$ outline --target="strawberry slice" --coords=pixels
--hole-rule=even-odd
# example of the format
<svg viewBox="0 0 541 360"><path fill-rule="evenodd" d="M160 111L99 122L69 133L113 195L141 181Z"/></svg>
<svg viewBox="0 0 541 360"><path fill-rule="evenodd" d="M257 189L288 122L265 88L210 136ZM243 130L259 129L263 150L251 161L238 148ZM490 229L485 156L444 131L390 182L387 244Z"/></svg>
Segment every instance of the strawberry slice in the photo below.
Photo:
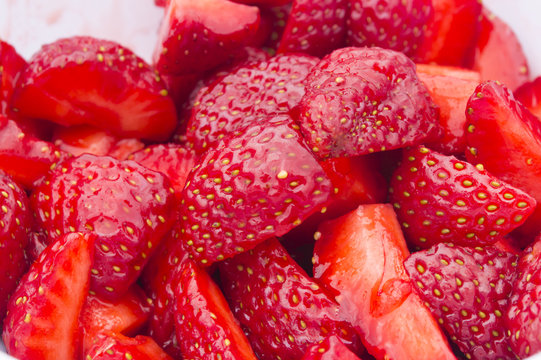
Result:
<svg viewBox="0 0 541 360"><path fill-rule="evenodd" d="M109 332L106 334L102 334L97 338L97 342L91 350L86 355L85 359L90 360L129 360L133 359L140 360L172 360L150 337L138 335L134 338L130 338L116 333Z"/></svg>
<svg viewBox="0 0 541 360"><path fill-rule="evenodd" d="M474 64L474 68L480 72L483 80L496 80L500 81L513 90L529 80L530 76L528 62L521 45L513 30L503 21L484 7L480 21L481 29L479 39L476 46L476 51Z"/></svg>
<svg viewBox="0 0 541 360"><path fill-rule="evenodd" d="M516 268L518 256L503 252L494 247L482 247L470 248L438 244L430 249L412 254L405 262L406 269L416 286L417 291L439 323L468 359L510 359L515 357L510 349L503 316L507 308L509 295L516 276Z"/></svg>
<svg viewBox="0 0 541 360"><path fill-rule="evenodd" d="M311 346L307 350L301 360L359 360L359 357L352 352L347 346L346 347L337 335L331 335L324 340L317 344Z"/></svg>
<svg viewBox="0 0 541 360"><path fill-rule="evenodd" d="M348 45L361 47L366 46L370 47L375 46L401 52L410 57L414 56L424 39L426 26L432 18L434 10L431 0L393 0L382 2L374 0L349 0L351 9L348 20Z"/></svg>
<svg viewBox="0 0 541 360"><path fill-rule="evenodd" d="M215 145L221 139L231 134L251 121L266 122L268 117L280 113L287 113L296 106L304 94L304 81L310 70L317 62L317 58L305 55L279 55L268 60L252 63L239 67L207 88L202 88L195 102L187 128L187 141L193 145L196 152L200 153Z"/></svg>
<svg viewBox="0 0 541 360"><path fill-rule="evenodd" d="M339 316L338 305L332 300L332 296L307 275L294 261L276 239L270 239L251 250L221 264L220 271L224 292L229 300L233 312L245 330L255 352L261 360L274 359L292 360L301 358L309 346L325 339L328 335L333 334L338 336L355 350L360 350L359 339L351 326Z"/></svg>
<svg viewBox="0 0 541 360"><path fill-rule="evenodd" d="M92 271L92 289L97 295L109 299L116 299L122 296L139 276L141 270L163 238L169 232L174 220L172 216L175 204L174 193L167 178L160 173L148 169L133 161L120 161L110 157L99 157L88 154L66 160L54 169L32 195L32 204L39 224L47 233L51 241L68 232L75 231L91 231L97 234L95 259Z"/></svg>
<svg viewBox="0 0 541 360"><path fill-rule="evenodd" d="M352 212L335 220L324 223L319 229L314 254L314 274L317 279L337 293L336 299L345 315L360 334L364 344L371 355L379 359L456 359L435 320L418 296L412 292L412 284L404 268L403 263L409 253L398 222L391 205L362 205Z"/></svg>
<svg viewBox="0 0 541 360"><path fill-rule="evenodd" d="M20 282L8 305L8 311L4 324L2 337L8 353L22 360L52 359L65 360L77 359L78 349L78 317L88 293L90 273L94 251L94 236L88 234L72 233L61 237L49 246L40 256Z"/></svg>
<svg viewBox="0 0 541 360"><path fill-rule="evenodd" d="M533 246L527 249L519 260L518 269L518 278L514 285L513 291L509 301L509 306L505 318L505 323L509 333L510 344L515 353L521 358L525 358L541 351L541 318L538 311L541 307L541 237L538 236Z"/></svg>
<svg viewBox="0 0 541 360"><path fill-rule="evenodd" d="M159 38L154 53L154 62L159 71L169 75L186 75L206 71L228 61L235 52L247 45L251 45L251 38L256 35L260 21L258 8L223 0L170 0L167 5L159 34Z"/></svg>
<svg viewBox="0 0 541 360"><path fill-rule="evenodd" d="M0 115L12 115L12 111L9 107L12 100L12 96L18 79L28 64L16 51L13 46L1 40L0 41Z"/></svg>
<svg viewBox="0 0 541 360"><path fill-rule="evenodd" d="M199 264L209 265L250 249L266 239L283 235L326 204L331 192L331 184L325 173L308 149L288 116L271 118L266 124L249 126L239 131L240 135L227 139L203 155L200 163L190 174L182 196L181 220L179 224L180 243Z"/></svg>
<svg viewBox="0 0 541 360"><path fill-rule="evenodd" d="M346 20L348 5L347 0L294 0L291 11L278 48L278 53L291 53L300 52L320 57L324 56L332 51L345 45L346 33Z"/></svg>
<svg viewBox="0 0 541 360"><path fill-rule="evenodd" d="M88 124L108 130L122 137L132 137L153 140L166 140L171 134L176 124L176 114L174 105L163 83L152 68L128 49L114 42L87 37L73 37L59 40L45 46L33 56L18 82L18 87L13 96L13 107L23 116L48 120L64 125Z"/></svg>
<svg viewBox="0 0 541 360"><path fill-rule="evenodd" d="M203 359L213 360L217 358L255 360L257 359L246 337L232 313L225 298L219 288L205 271L200 268L188 259L180 265L178 284L175 291L175 314L177 339L185 359Z"/></svg>
<svg viewBox="0 0 541 360"><path fill-rule="evenodd" d="M420 248L427 248L442 241L470 247L493 244L522 224L535 209L536 200L524 192L502 181L485 171L482 165L475 166L451 156L442 155L422 146L404 152L403 163L394 173L391 181L390 200L394 205L406 236L410 244Z"/></svg>
<svg viewBox="0 0 541 360"><path fill-rule="evenodd" d="M309 146L320 158L356 156L378 151L388 150L403 147L436 138L440 135L436 106L432 101L426 88L417 77L414 63L401 53L379 48L344 48L333 52L313 68L306 80L306 93L299 104L299 124Z"/></svg>
<svg viewBox="0 0 541 360"><path fill-rule="evenodd" d="M468 102L466 131L468 149L465 156L473 164L482 163L489 172L512 185L527 192L539 202L541 202L541 184L539 180L541 176L541 121L533 115L521 104L514 97L509 89L498 83L490 81L479 85ZM541 229L541 208L539 206L520 231L535 236Z"/></svg>
<svg viewBox="0 0 541 360"><path fill-rule="evenodd" d="M539 118L541 118L541 77L537 77L537 78L530 82L526 82L516 89L514 93L515 97L535 115Z"/></svg>

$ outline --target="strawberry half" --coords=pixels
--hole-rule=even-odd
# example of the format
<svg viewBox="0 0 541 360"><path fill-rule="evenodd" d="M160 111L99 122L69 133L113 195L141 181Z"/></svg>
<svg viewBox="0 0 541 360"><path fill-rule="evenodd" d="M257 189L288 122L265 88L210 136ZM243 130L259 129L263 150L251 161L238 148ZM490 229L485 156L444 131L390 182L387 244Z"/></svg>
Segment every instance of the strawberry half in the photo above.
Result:
<svg viewBox="0 0 541 360"><path fill-rule="evenodd" d="M39 224L52 241L65 233L75 231L91 231L97 235L96 244L96 254L92 272L92 289L97 295L110 299L118 298L124 294L137 278L150 257L172 226L175 201L173 191L167 178L160 173L148 169L133 161L121 161L108 157L98 157L87 153L78 157L71 158L60 164L32 194L32 204Z"/></svg>
<svg viewBox="0 0 541 360"><path fill-rule="evenodd" d="M308 348L301 360L359 360L359 357L352 352L347 346L346 347L337 335L331 335L324 340L319 343L312 346Z"/></svg>
<svg viewBox="0 0 541 360"><path fill-rule="evenodd" d="M172 360L150 337L138 335L134 338L130 338L117 333L107 332L109 333L99 335L96 340L97 342L93 347L86 355L85 359L90 360L129 360L133 359L140 360Z"/></svg>
<svg viewBox="0 0 541 360"><path fill-rule="evenodd" d="M293 360L301 358L309 346L325 339L328 335L333 334L338 336L355 350L359 350L361 346L353 328L340 317L338 305L332 300L332 296L307 275L294 261L276 239L270 239L251 250L221 264L220 271L224 292L229 300L233 312L245 330L255 352L261 360L274 359Z"/></svg>
<svg viewBox="0 0 541 360"><path fill-rule="evenodd" d="M23 278L10 300L8 311L4 324L2 337L8 353L22 360L50 359L65 360L72 360L77 358L78 352L78 317L88 293L90 274L94 251L94 236L77 233L71 233L59 238L44 251Z"/></svg>
<svg viewBox="0 0 541 360"><path fill-rule="evenodd" d="M44 46L34 55L17 83L18 87L13 96L13 106L21 115L33 118L49 120L65 126L80 124L87 124L108 130L122 137L132 137L153 140L165 140L170 136L176 125L176 110L163 82L152 68L128 49L114 42L87 37L70 37Z"/></svg>
<svg viewBox="0 0 541 360"><path fill-rule="evenodd" d="M344 48L333 52L313 68L306 80L306 93L299 104L298 111L298 122L309 146L320 158L354 156L403 147L436 138L440 135L437 110L426 88L417 77L414 63L401 53L379 48Z"/></svg>
<svg viewBox="0 0 541 360"><path fill-rule="evenodd" d="M424 249L441 242L449 242L465 246L475 246L493 244L522 224L535 209L536 201L526 193L502 181L485 171L482 165L475 166L451 156L442 155L423 146L404 152L402 165L394 172L391 182L390 200L394 205L406 236L410 244Z"/></svg>
<svg viewBox="0 0 541 360"><path fill-rule="evenodd" d="M181 220L179 224L180 243L199 264L209 265L250 249L266 239L283 235L326 204L332 191L332 186L324 171L307 148L287 115L269 119L266 124L249 126L239 131L240 135L226 139L220 145L204 154L199 164L190 174L182 196Z"/></svg>
<svg viewBox="0 0 541 360"><path fill-rule="evenodd" d="M468 359L511 359L515 356L510 349L503 317L508 305L508 300L516 275L518 256L503 252L494 247L470 248L438 244L430 249L412 254L405 262L406 269L416 287L417 291L439 323Z"/></svg>
<svg viewBox="0 0 541 360"><path fill-rule="evenodd" d="M12 96L18 79L28 64L16 51L11 45L1 40L0 41L0 115L7 115L12 114L12 109L8 109L12 100Z"/></svg>

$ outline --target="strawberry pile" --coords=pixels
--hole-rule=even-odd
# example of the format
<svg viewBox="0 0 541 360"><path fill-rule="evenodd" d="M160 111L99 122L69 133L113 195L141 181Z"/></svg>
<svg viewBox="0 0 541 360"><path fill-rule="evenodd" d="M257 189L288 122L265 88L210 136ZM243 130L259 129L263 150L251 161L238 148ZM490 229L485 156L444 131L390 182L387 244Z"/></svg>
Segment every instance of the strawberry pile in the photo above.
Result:
<svg viewBox="0 0 541 360"><path fill-rule="evenodd" d="M165 11L151 65L119 43L85 36L64 38L45 45L27 62L12 45L0 40L0 317L3 342L9 354L22 360L173 359L233 360L390 359L525 359L541 350L541 78L530 79L527 61L512 30L476 0L156 0Z"/></svg>

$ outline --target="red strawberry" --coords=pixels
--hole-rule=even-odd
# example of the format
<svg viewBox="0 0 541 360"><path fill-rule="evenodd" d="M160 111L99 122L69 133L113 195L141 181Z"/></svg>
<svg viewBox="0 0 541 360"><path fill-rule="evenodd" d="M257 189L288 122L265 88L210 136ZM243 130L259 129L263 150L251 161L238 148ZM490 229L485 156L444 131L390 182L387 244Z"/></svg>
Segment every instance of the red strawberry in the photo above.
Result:
<svg viewBox="0 0 541 360"><path fill-rule="evenodd" d="M526 193L500 180L484 170L482 165L475 166L451 156L442 155L422 146L404 152L402 165L394 172L391 185L390 201L394 204L397 214L409 243L421 248L426 248L441 242L450 242L459 245L475 247L481 245L494 244L508 233L522 224L535 209L536 201Z"/></svg>
<svg viewBox="0 0 541 360"><path fill-rule="evenodd" d="M97 339L96 345L87 353L85 359L90 360L129 360L133 359L140 360L172 360L151 338L144 336L138 336L131 338L118 334L109 332L109 333L100 335Z"/></svg>
<svg viewBox="0 0 541 360"><path fill-rule="evenodd" d="M541 351L541 319L540 315L541 303L541 237L538 236L533 246L526 250L519 261L518 270L518 278L514 285L513 291L509 301L509 306L505 317L505 321L509 334L510 343L513 350L519 357L524 358Z"/></svg>
<svg viewBox="0 0 541 360"><path fill-rule="evenodd" d="M238 131L240 135L229 138L204 154L199 165L191 172L182 195L181 219L179 223L180 243L199 264L209 265L250 249L267 238L283 235L326 204L331 192L331 184L321 167L307 148L288 116L280 116L268 120L265 124L249 126Z"/></svg>
<svg viewBox="0 0 541 360"><path fill-rule="evenodd" d="M258 7L239 4L225 0L172 0L167 4L165 16L162 22L157 45L154 52L154 61L159 71L169 75L185 75L209 70L228 61L232 54L247 45L251 45L251 38L256 34L260 20Z"/></svg>
<svg viewBox="0 0 541 360"><path fill-rule="evenodd" d="M494 247L476 248L457 247L444 244L438 244L430 249L412 254L405 262L406 269L416 286L417 291L439 323L468 359L512 359L514 355L509 346L503 319L514 279L516 278L516 268L518 256L505 253Z"/></svg>
<svg viewBox="0 0 541 360"><path fill-rule="evenodd" d="M25 256L25 250L29 244L30 232L33 220L31 214L26 193L7 175L0 170L0 207L1 211L0 230L0 322L3 320L6 310L9 297L16 288L19 281L22 276L27 270L28 266Z"/></svg>
<svg viewBox="0 0 541 360"><path fill-rule="evenodd" d="M306 92L299 105L299 125L310 147L320 158L353 156L402 147L436 138L440 135L436 107L432 101L426 88L417 77L414 63L401 53L377 48L345 48L333 52L322 60L311 72L306 81Z"/></svg>
<svg viewBox="0 0 541 360"><path fill-rule="evenodd" d="M204 270L198 268L190 259L181 263L178 284L175 291L175 314L177 339L185 359L236 359L257 360L249 342L232 313L221 291Z"/></svg>
<svg viewBox="0 0 541 360"><path fill-rule="evenodd" d="M105 298L113 299L121 297L137 278L148 259L172 226L175 201L172 188L164 175L145 168L134 161L121 161L108 157L102 157L86 154L65 161L49 174L45 181L32 194L33 207L40 225L47 233L51 241L68 232L75 231L92 231L98 236L96 240L96 254L92 272L92 289L96 294Z"/></svg>
<svg viewBox="0 0 541 360"><path fill-rule="evenodd" d="M302 55L280 55L267 60L249 64L238 68L206 88L202 89L197 97L187 129L187 136L188 142L192 143L196 151L200 153L213 146L221 139L230 134L234 134L237 129L244 126L251 121L265 122L269 116L281 113L286 113L296 106L304 94L304 80L312 67L317 63L318 59L313 57Z"/></svg>
<svg viewBox="0 0 541 360"><path fill-rule="evenodd" d="M527 59L520 43L512 29L502 20L485 8L484 7L481 18L481 32L476 47L476 53L475 57L474 68L480 72L483 80L496 80L500 81L513 90L529 80L530 73Z"/></svg>
<svg viewBox="0 0 541 360"><path fill-rule="evenodd" d="M21 115L34 118L50 120L62 125L88 124L108 130L122 137L133 137L154 140L165 140L170 136L176 124L176 117L174 105L165 88L164 84L152 68L128 49L114 42L87 37L71 37L43 46L41 50L34 55L18 82L18 87L13 96L13 106Z"/></svg>
<svg viewBox="0 0 541 360"><path fill-rule="evenodd" d="M418 51L415 58L416 62L425 63L436 63L440 65L445 65L463 67L471 67L473 59L476 43L479 36L480 26L480 17L483 6L479 0L433 0L434 14L433 18L427 25L425 38Z"/></svg>
<svg viewBox="0 0 541 360"><path fill-rule="evenodd" d="M409 254L396 217L390 205L361 205L358 209L335 220L324 223L319 229L314 254L314 272L316 279L335 291L337 300L344 315L349 320L359 333L369 353L379 359L455 359L435 320L418 296L412 292L412 285L402 263Z"/></svg>
<svg viewBox="0 0 541 360"><path fill-rule="evenodd" d="M537 78L530 82L525 83L515 90L514 94L517 100L518 100L525 106L535 115L539 118L541 118L541 77L537 77Z"/></svg>
<svg viewBox="0 0 541 360"><path fill-rule="evenodd" d="M351 8L348 20L348 43L352 46L375 46L402 52L410 57L414 56L424 39L427 25L433 16L433 10L432 0L393 0L382 2L378 0L349 0Z"/></svg>
<svg viewBox="0 0 541 360"><path fill-rule="evenodd" d="M2 338L9 354L22 360L54 359L61 360L71 360L77 358L78 350L78 317L88 293L89 282L94 250L94 236L77 233L71 233L60 238L49 246L40 256L23 278L10 300L8 311L4 324Z"/></svg>
<svg viewBox="0 0 541 360"><path fill-rule="evenodd" d="M11 45L1 40L0 41L0 114L5 116L10 115L12 111L9 106L11 102L13 93L16 83L22 72L23 72L27 65L26 61L21 57Z"/></svg>
<svg viewBox="0 0 541 360"><path fill-rule="evenodd" d="M427 87L433 100L440 109L440 123L444 130L444 134L442 138L435 142L426 144L431 148L446 154L463 154L466 148L466 139L464 126L466 121L465 111L468 100L477 85L481 82L479 73L463 69L433 65L427 65L417 64L417 73L420 79Z"/></svg>
<svg viewBox="0 0 541 360"><path fill-rule="evenodd" d="M346 35L346 20L348 5L346 0L294 0L292 8L278 48L279 53L291 53L300 52L320 57L325 55L336 49L344 46Z"/></svg>
<svg viewBox="0 0 541 360"><path fill-rule="evenodd" d="M324 340L317 344L311 346L307 350L301 360L359 360L359 358L349 349L343 343L337 335L331 335Z"/></svg>
<svg viewBox="0 0 541 360"><path fill-rule="evenodd" d="M360 346L357 336L351 326L340 317L338 305L333 301L331 295L310 278L306 274L294 261L276 239L270 239L247 252L224 262L220 268L221 279L224 283L223 288L235 315L245 330L255 352L261 360L272 359L292 360L301 358L310 345L323 340L330 334L337 335L347 344L358 350Z"/></svg>
<svg viewBox="0 0 541 360"><path fill-rule="evenodd" d="M529 112L523 105L518 102L507 88L496 82L486 82L478 86L468 102L466 130L468 149L466 155L468 160L473 164L482 163L489 172L512 185L527 192L539 202L541 202L541 149L541 121ZM541 230L541 207L538 207L532 216L520 230L535 235Z"/></svg>

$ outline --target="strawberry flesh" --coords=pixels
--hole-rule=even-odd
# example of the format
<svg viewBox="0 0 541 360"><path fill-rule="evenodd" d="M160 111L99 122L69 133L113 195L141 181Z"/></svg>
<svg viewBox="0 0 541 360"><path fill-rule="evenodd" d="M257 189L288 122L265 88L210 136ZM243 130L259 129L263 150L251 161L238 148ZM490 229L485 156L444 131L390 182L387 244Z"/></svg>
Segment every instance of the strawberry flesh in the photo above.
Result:
<svg viewBox="0 0 541 360"><path fill-rule="evenodd" d="M99 335L96 340L97 342L93 347L86 355L85 359L90 360L128 360L132 359L141 360L172 360L150 337L138 335L134 338L130 338L117 333L109 332L108 333Z"/></svg>
<svg viewBox="0 0 541 360"><path fill-rule="evenodd" d="M346 347L337 335L331 335L324 340L317 344L313 345L307 349L304 355L301 360L359 360L359 357L352 352L347 346Z"/></svg>

